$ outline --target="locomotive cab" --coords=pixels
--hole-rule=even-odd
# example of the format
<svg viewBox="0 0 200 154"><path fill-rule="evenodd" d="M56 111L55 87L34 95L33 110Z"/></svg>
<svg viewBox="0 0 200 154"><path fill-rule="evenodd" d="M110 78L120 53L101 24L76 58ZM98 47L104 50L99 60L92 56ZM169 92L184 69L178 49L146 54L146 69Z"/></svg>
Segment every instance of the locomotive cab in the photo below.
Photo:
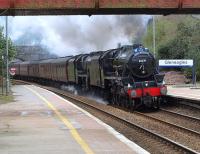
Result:
<svg viewBox="0 0 200 154"><path fill-rule="evenodd" d="M78 83L82 88L83 91L86 90L84 91L88 90L89 87L88 82L89 78L89 74L87 70L87 59L89 55L87 54L82 54L84 55L80 55L75 61L76 65L77 81L77 85Z"/></svg>

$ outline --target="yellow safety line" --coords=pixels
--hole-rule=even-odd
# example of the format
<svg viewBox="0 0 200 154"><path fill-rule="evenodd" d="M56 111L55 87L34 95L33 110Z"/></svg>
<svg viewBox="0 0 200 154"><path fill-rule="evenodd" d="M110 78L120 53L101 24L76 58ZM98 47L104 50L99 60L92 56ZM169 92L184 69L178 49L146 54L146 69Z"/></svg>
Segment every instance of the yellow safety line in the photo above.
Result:
<svg viewBox="0 0 200 154"><path fill-rule="evenodd" d="M58 117L70 130L70 132L73 137L76 141L82 148L85 152L87 154L94 154L94 153L87 143L83 140L77 131L73 126L68 119L61 114L49 101L34 90L26 86L23 86L32 92L36 95L47 104L49 108L53 110Z"/></svg>

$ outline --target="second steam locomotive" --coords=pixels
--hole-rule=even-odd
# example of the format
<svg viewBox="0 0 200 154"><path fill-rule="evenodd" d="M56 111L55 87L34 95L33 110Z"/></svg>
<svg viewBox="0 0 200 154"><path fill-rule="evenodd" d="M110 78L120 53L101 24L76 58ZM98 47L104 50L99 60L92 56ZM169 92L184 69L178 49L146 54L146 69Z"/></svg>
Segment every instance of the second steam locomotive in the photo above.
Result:
<svg viewBox="0 0 200 154"><path fill-rule="evenodd" d="M11 66L16 68L16 78L35 81L39 81L43 83L52 84L61 84L72 85L79 87L83 91L98 91L99 93L103 93L107 100L112 104L126 107L132 109L136 109L142 106L152 107L158 109L163 96L166 95L167 89L163 82L164 75L158 73L156 62L154 56L150 53L148 49L139 44L135 44L137 45L125 46L115 49L108 50L106 51L92 52L88 54L83 54L72 56L54 59L50 59L39 61L29 61L11 64L13 65Z"/></svg>

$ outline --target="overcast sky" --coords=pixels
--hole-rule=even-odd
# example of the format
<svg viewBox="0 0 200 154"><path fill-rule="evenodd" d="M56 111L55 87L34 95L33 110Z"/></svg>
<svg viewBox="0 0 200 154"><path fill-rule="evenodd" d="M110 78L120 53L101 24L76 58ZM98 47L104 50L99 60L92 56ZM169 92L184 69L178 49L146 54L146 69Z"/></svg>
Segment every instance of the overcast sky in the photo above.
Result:
<svg viewBox="0 0 200 154"><path fill-rule="evenodd" d="M131 44L133 39L139 32L143 31L146 23L150 16L136 16L131 15L123 16L102 16L97 16L41 16L29 17L31 16L21 17L9 17L9 35L14 42L20 45L42 45L48 48L50 52L55 53L60 56L64 56L73 54L91 52L89 51L103 50L117 47L117 43L126 44ZM1 25L4 25L4 17L1 17L0 20Z"/></svg>

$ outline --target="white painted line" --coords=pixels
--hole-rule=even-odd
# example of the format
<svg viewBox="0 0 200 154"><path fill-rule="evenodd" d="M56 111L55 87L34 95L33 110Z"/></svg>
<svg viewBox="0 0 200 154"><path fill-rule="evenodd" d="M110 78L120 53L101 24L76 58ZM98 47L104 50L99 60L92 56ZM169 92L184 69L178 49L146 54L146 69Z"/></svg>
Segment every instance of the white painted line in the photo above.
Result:
<svg viewBox="0 0 200 154"><path fill-rule="evenodd" d="M184 98L190 99L191 98L196 100L200 100L200 95L192 94L190 94L186 93L188 94L184 93L168 93L168 95L181 97Z"/></svg>
<svg viewBox="0 0 200 154"><path fill-rule="evenodd" d="M76 129L68 119L65 115L64 117L58 109L57 111L57 108L43 96L38 93L38 92L27 86L24 86L25 88L29 90L39 98L52 110L63 123L66 127L70 129L70 132L75 141L78 143L86 154L94 154L93 150L90 147L84 140L80 135Z"/></svg>
<svg viewBox="0 0 200 154"><path fill-rule="evenodd" d="M200 98L200 93L198 94L193 93L190 91L186 92L168 92L171 94L181 94L185 96L188 95L195 96L199 96Z"/></svg>
<svg viewBox="0 0 200 154"><path fill-rule="evenodd" d="M118 139L122 142L126 144L128 146L135 152L139 154L150 154L150 153L138 145L131 141L123 135L116 131L115 129L101 121L101 120L95 117L88 112L77 106L71 102L65 99L50 91L46 89L33 85L31 86L36 86L34 87L39 88L46 91L50 93L67 103L71 105L77 109L81 111L91 118L93 119L101 125L103 126L112 134Z"/></svg>

